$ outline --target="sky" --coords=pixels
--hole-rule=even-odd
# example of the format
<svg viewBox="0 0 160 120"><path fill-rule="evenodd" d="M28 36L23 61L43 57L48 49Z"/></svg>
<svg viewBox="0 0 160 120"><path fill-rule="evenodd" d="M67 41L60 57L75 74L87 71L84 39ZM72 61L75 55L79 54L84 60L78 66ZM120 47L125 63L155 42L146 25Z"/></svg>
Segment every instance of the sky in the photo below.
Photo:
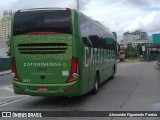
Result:
<svg viewBox="0 0 160 120"><path fill-rule="evenodd" d="M119 40L123 39L123 33L129 31L129 32L133 32L134 30L141 29L151 35L154 33L160 33L160 0L79 0L79 5L80 11L94 19L99 21L100 22L112 31L117 32L118 37L118 41ZM54 7L67 7L77 9L77 0L3 0L5 1L0 0L0 18L2 17L3 11L4 10L11 10L15 11L21 9L33 8Z"/></svg>

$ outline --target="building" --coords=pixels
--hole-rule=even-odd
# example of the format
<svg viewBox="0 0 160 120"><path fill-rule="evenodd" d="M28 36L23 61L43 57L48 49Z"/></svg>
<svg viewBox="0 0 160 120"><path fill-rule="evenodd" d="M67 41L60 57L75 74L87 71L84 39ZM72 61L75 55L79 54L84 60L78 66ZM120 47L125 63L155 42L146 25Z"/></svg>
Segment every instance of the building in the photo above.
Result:
<svg viewBox="0 0 160 120"><path fill-rule="evenodd" d="M145 31L144 33L143 30L137 30L131 33L134 35L138 35L139 36L139 40L147 40L148 39L148 35Z"/></svg>
<svg viewBox="0 0 160 120"><path fill-rule="evenodd" d="M160 33L158 34L154 34L152 35L153 43L160 43Z"/></svg>
<svg viewBox="0 0 160 120"><path fill-rule="evenodd" d="M0 38L0 58L6 58L7 56L7 50L8 52L7 43L6 45L7 38Z"/></svg>
<svg viewBox="0 0 160 120"><path fill-rule="evenodd" d="M124 44L125 43L129 43L134 42L134 41L139 39L139 35L135 35L131 33L127 32L125 34L124 32L123 39Z"/></svg>
<svg viewBox="0 0 160 120"><path fill-rule="evenodd" d="M9 39L11 31L11 23L12 11L7 12L9 11L4 11L3 14L3 16L1 20L0 21L0 38L5 38Z"/></svg>
<svg viewBox="0 0 160 120"><path fill-rule="evenodd" d="M148 38L151 44L152 42L153 44L153 37L152 36L148 36Z"/></svg>
<svg viewBox="0 0 160 120"><path fill-rule="evenodd" d="M12 11L7 12L9 11L4 11L3 14L3 16L0 21L0 58L6 58L7 57L7 53L8 49L7 44L10 36L11 30L11 23Z"/></svg>
<svg viewBox="0 0 160 120"><path fill-rule="evenodd" d="M141 43L139 44L143 43L147 43L150 42L148 38L148 34L142 30L137 30L133 32L130 32L132 33L127 32L123 34L123 42L128 44L129 43L133 43L137 44Z"/></svg>

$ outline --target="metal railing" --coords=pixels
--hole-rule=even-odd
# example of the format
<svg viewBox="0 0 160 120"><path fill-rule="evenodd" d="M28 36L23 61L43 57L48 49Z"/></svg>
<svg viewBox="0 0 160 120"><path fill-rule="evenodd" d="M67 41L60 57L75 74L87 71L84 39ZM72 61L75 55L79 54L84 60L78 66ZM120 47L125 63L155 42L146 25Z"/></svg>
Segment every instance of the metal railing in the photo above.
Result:
<svg viewBox="0 0 160 120"><path fill-rule="evenodd" d="M157 68L159 68L160 70L160 54L158 60L157 64Z"/></svg>

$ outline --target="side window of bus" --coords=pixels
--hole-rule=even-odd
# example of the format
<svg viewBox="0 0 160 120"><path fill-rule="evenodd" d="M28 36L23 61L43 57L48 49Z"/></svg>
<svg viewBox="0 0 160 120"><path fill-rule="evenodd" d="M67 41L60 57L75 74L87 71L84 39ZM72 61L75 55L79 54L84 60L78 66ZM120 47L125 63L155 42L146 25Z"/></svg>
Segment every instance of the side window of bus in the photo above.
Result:
<svg viewBox="0 0 160 120"><path fill-rule="evenodd" d="M78 16L80 17L80 28L82 40L85 45L89 47L92 47L92 44L89 38L88 24L86 19L85 19L83 15Z"/></svg>
<svg viewBox="0 0 160 120"><path fill-rule="evenodd" d="M106 49L113 50L115 51L116 50L115 45L115 40L112 38L107 38L105 39Z"/></svg>
<svg viewBox="0 0 160 120"><path fill-rule="evenodd" d="M84 42L86 46L91 47L92 47L92 44L88 37L83 33L80 34L82 34L82 38L83 44Z"/></svg>
<svg viewBox="0 0 160 120"><path fill-rule="evenodd" d="M102 28L97 24L95 22L97 21L94 21L94 22L90 20L86 17L83 15L78 16L80 17L80 28L82 39L86 46L97 48L105 49L114 50L114 41L113 36L111 36Z"/></svg>

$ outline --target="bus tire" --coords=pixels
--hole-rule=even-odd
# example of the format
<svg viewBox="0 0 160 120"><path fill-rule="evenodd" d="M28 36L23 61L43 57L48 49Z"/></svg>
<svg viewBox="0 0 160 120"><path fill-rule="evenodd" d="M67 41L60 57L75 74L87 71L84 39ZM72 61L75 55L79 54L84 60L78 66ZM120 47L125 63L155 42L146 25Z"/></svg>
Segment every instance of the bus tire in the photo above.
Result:
<svg viewBox="0 0 160 120"><path fill-rule="evenodd" d="M110 78L111 79L115 78L114 77L115 71L115 65L114 65L112 74Z"/></svg>
<svg viewBox="0 0 160 120"><path fill-rule="evenodd" d="M96 74L94 86L93 90L90 92L94 95L96 95L98 93L99 85L99 76L100 75Z"/></svg>

